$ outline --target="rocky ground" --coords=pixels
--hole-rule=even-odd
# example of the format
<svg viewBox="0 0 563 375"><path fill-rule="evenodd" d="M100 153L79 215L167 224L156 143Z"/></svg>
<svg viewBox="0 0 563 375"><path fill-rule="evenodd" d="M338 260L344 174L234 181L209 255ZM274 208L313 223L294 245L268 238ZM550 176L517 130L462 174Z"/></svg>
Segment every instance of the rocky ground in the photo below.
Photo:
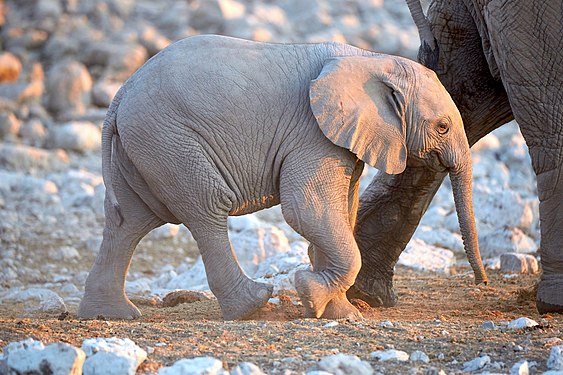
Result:
<svg viewBox="0 0 563 375"><path fill-rule="evenodd" d="M104 194L99 153L101 124L107 107L120 84L145 61L174 40L200 33L217 33L273 42L312 42L332 40L413 58L419 41L404 1L314 0L253 1L249 0L136 1L126 0L2 0L0 74L0 348L4 347L0 368L17 355L17 342L31 337L46 344L70 343L74 354L81 346L87 358L107 347L130 348L122 341L83 343L87 339L115 337L134 340L139 349L124 349L126 353L145 351L146 361L137 358L126 372L145 373L152 373L183 358L214 356L220 365L231 370L244 361L256 364L268 373L303 372L316 369L338 374L337 365L346 373L381 373L452 373L475 372L506 373L522 359L532 374L558 368L557 353L548 366L551 349L561 346L561 316L538 316L533 306L533 287L538 271L538 203L527 149L516 124L508 124L474 146L474 202L482 252L492 278L491 286L474 287L464 254L448 180L440 190L396 268L399 305L390 309L372 309L355 300L367 320L360 322L333 322L302 319L302 309L292 287L292 275L298 267L307 267L306 243L284 223L278 207L229 221L231 239L246 272L276 285L276 294L267 307L249 322L222 322L216 301L209 293L195 243L185 228L167 224L148 235L137 249L127 283L127 293L140 307L144 316L136 322L79 321L75 315L85 279L102 239ZM524 316L537 321L528 328L508 328L508 322ZM18 345L44 353L61 349L29 343ZM407 353L389 352L393 359L385 362L378 351L394 349ZM376 171L369 169L361 181L364 188ZM211 360L191 367L218 365ZM174 290L202 291L171 295ZM238 373L253 373L243 365Z"/></svg>

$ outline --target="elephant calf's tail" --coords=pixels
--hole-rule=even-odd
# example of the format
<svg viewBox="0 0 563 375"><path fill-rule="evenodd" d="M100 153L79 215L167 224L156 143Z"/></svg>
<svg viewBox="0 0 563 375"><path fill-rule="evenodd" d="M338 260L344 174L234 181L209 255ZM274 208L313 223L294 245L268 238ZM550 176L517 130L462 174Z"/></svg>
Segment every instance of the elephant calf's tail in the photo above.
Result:
<svg viewBox="0 0 563 375"><path fill-rule="evenodd" d="M122 94L122 90L120 89L111 104L103 124L102 133L102 175L106 190L106 196L109 200L114 211L117 215L116 221L119 227L122 223L123 219L118 201L113 188L111 166L112 156L113 136L117 133L116 128L117 107L118 107ZM105 215L109 215L108 211Z"/></svg>

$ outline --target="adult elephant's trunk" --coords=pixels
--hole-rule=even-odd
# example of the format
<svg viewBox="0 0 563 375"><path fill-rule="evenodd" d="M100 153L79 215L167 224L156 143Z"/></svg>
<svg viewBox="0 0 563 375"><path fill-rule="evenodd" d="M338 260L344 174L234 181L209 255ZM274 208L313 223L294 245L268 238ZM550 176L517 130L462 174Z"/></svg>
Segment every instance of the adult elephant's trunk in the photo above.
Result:
<svg viewBox="0 0 563 375"><path fill-rule="evenodd" d="M424 14L420 1L421 0L406 0L409 9L413 20L418 30L420 38L421 45L418 52L418 62L435 71L438 67L439 51L437 42L433 35L430 23Z"/></svg>
<svg viewBox="0 0 563 375"><path fill-rule="evenodd" d="M474 272L476 285L482 283L487 284L488 280L481 258L478 242L478 238L474 216L472 200L472 171L470 159L466 158L463 167L453 168L450 172L450 176L459 223L465 251L469 262Z"/></svg>

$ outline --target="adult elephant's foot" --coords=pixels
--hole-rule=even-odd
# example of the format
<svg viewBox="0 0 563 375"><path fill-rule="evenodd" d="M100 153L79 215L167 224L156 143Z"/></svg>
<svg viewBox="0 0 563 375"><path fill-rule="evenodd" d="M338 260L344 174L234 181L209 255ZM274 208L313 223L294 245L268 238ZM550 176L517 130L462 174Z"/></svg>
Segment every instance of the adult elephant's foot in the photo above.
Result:
<svg viewBox="0 0 563 375"><path fill-rule="evenodd" d="M536 303L537 309L540 314L553 313L563 313L563 276L557 277L542 277L538 286Z"/></svg>
<svg viewBox="0 0 563 375"><path fill-rule="evenodd" d="M342 293L328 302L322 315L321 314L321 318L330 319L347 319L353 321L362 320L363 316L357 308L351 304L344 293Z"/></svg>
<svg viewBox="0 0 563 375"><path fill-rule="evenodd" d="M116 296L103 296L99 294L91 293L86 292L79 306L77 314L79 318L86 319L95 319L101 317L105 319L118 320L130 320L135 319L141 316L140 310L123 294Z"/></svg>
<svg viewBox="0 0 563 375"><path fill-rule="evenodd" d="M256 282L244 276L234 288L224 293L218 293L214 292L218 300L223 316L224 320L239 320L247 318L268 302L273 292L273 286L268 284Z"/></svg>
<svg viewBox="0 0 563 375"><path fill-rule="evenodd" d="M374 307L385 306L394 306L397 302L397 297L393 290L392 280L396 263L413 234L422 216L446 174L435 172L425 168L417 167L408 167L403 173L397 175L377 174L361 196L355 233L355 237L362 256L362 266L353 286L348 291L348 298L355 298L363 300Z"/></svg>
<svg viewBox="0 0 563 375"><path fill-rule="evenodd" d="M397 296L393 289L392 276L388 278L371 278L365 275L359 274L353 286L348 290L347 295L349 299L361 299L373 307L391 307L396 305L398 300Z"/></svg>

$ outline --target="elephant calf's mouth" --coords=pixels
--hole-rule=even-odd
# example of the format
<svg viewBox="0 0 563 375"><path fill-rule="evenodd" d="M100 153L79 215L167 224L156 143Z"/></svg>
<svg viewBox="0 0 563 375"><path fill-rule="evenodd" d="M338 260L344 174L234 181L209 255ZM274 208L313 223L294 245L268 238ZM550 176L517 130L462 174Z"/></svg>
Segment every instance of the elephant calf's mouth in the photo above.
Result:
<svg viewBox="0 0 563 375"><path fill-rule="evenodd" d="M407 165L410 167L423 167L431 170L438 173L448 172L450 168L446 165L440 157L439 153L432 151L433 152L422 153L422 151L420 155L408 155Z"/></svg>

